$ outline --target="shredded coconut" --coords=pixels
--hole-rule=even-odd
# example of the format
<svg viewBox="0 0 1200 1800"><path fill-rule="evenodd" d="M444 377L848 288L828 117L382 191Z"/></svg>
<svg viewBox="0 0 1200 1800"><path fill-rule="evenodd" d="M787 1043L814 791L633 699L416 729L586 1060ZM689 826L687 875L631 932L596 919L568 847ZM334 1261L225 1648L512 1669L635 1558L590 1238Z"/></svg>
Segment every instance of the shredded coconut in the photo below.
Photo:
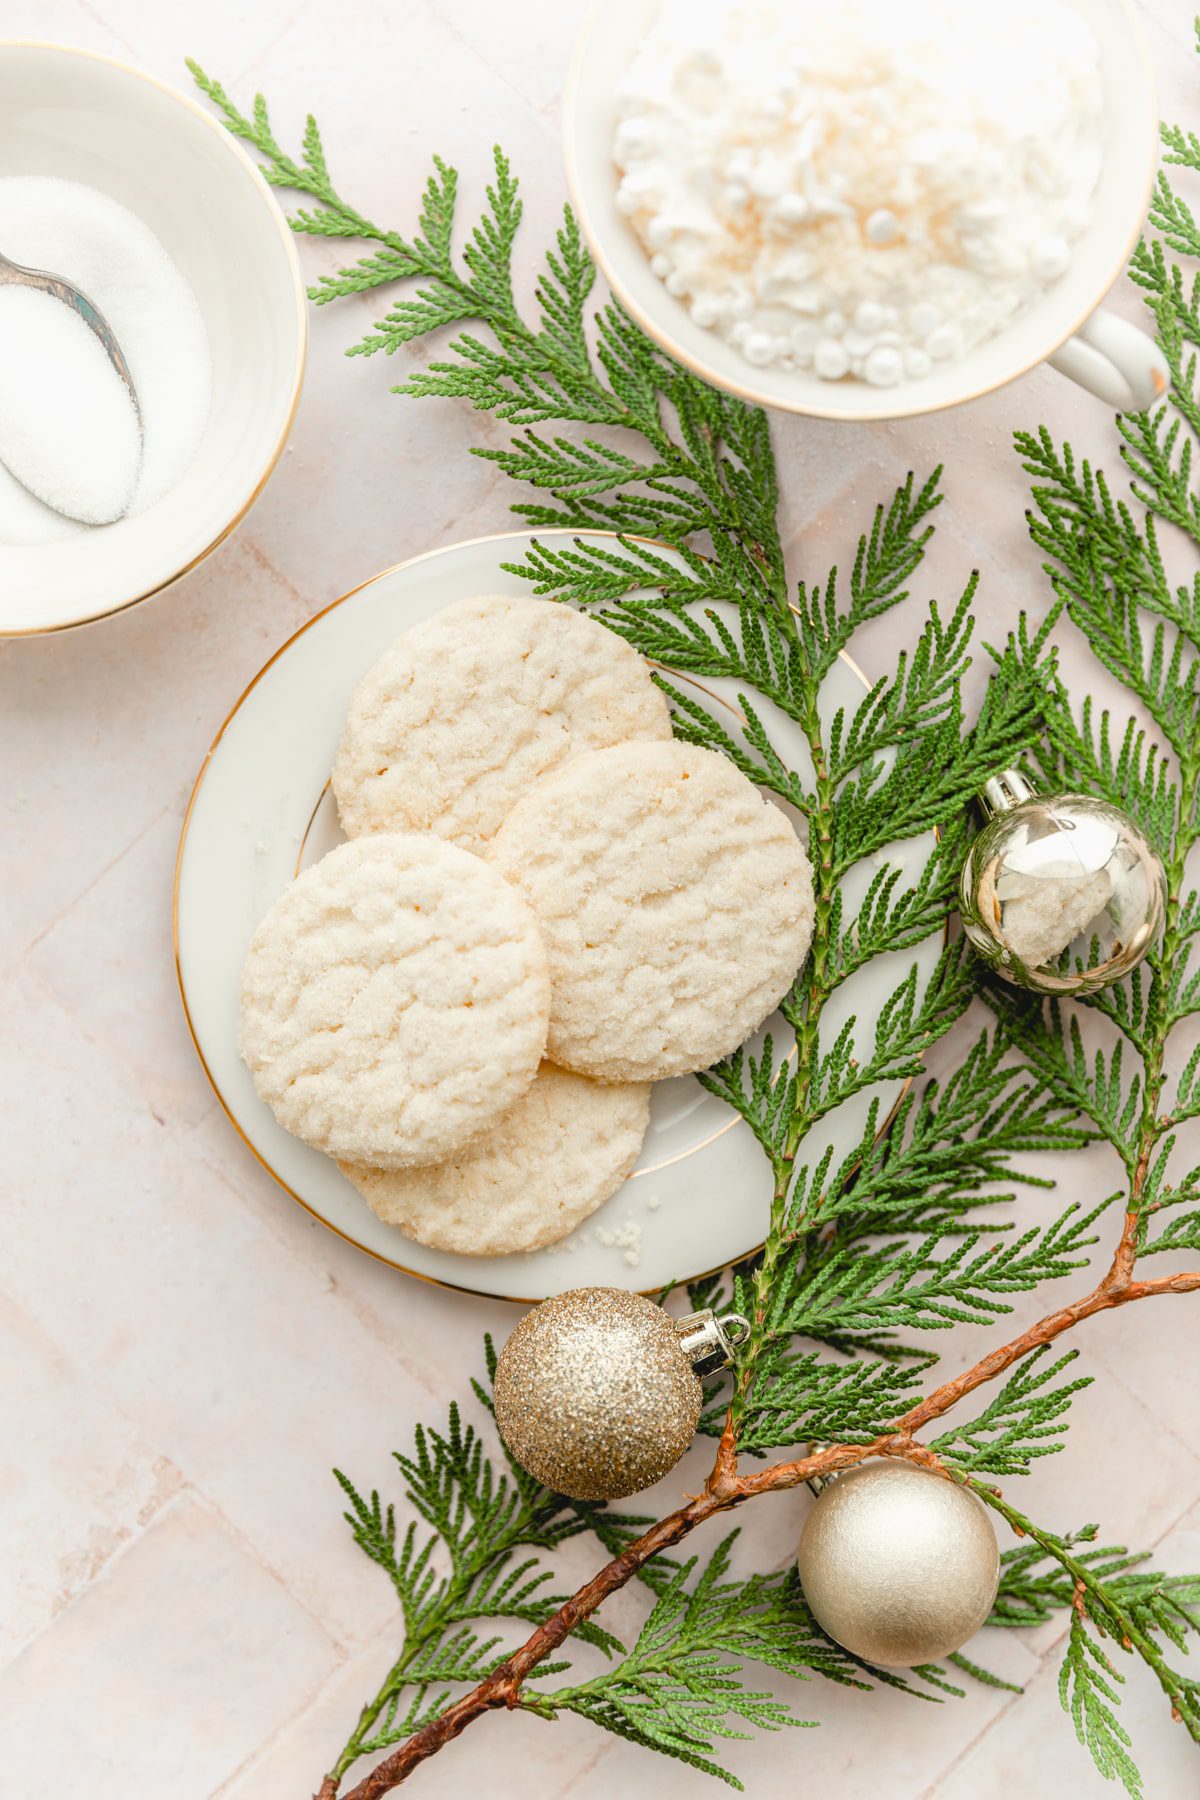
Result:
<svg viewBox="0 0 1200 1800"><path fill-rule="evenodd" d="M1000 331L1066 273L1087 218L1103 155L1103 100L1096 41L1086 21L1064 0L1010 0L999 10L968 0L851 0L830 8L805 0L667 0L622 84L614 156L622 177L617 196L660 278L699 323L732 343L750 365L807 370L826 382L856 376L881 387L921 377Z"/></svg>
<svg viewBox="0 0 1200 1800"><path fill-rule="evenodd" d="M0 250L18 264L59 274L81 290L101 311L123 349L138 395L143 431L143 453L129 512L147 511L175 485L192 461L207 419L212 383L206 327L191 289L149 226L108 196L81 184L36 175L0 178ZM122 481L128 482L130 406L116 407L111 382L122 388L100 345L63 303L26 289L0 288L0 390L0 459L11 448L14 468L29 470L31 408L43 403L39 492L56 501L71 501L102 488L101 504ZM0 460L0 544L38 544L92 528L45 506ZM69 354L66 335L73 327L92 343L79 350L70 368L82 371L72 402L61 406L64 372L55 360ZM54 430L56 443L46 440L46 425Z"/></svg>

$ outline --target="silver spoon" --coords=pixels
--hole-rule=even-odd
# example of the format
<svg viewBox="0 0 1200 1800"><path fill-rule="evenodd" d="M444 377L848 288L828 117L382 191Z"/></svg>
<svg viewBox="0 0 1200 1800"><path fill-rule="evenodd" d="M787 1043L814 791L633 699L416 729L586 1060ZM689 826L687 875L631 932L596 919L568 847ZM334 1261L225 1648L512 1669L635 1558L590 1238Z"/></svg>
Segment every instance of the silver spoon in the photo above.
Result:
<svg viewBox="0 0 1200 1800"><path fill-rule="evenodd" d="M137 393L126 359L118 341L101 311L82 291L60 276L20 265L0 253L0 285L18 285L46 293L71 308L99 340L111 364L127 391L134 410L140 439L142 435L141 411ZM20 480L20 475L14 470L9 470ZM127 508L113 518L120 518ZM43 495L36 495L46 504Z"/></svg>

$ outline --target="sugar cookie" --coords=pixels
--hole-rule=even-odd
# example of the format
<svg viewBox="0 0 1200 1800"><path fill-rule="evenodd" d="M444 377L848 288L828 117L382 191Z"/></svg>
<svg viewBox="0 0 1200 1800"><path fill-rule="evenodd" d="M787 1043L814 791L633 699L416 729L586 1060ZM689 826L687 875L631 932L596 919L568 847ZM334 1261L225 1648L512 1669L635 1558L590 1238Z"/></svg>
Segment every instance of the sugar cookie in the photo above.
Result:
<svg viewBox="0 0 1200 1800"><path fill-rule="evenodd" d="M427 1247L468 1255L497 1256L538 1249L562 1239L616 1192L636 1162L649 1121L649 1083L601 1084L546 1063L530 1087L494 1127L435 1167L386 1171L343 1162L342 1169L381 1219Z"/></svg>
<svg viewBox="0 0 1200 1800"><path fill-rule="evenodd" d="M287 1130L334 1157L392 1168L424 1164L450 1154L498 1120L532 1082L545 1046L549 1001L546 955L531 911L514 889L481 860L432 836L387 834L343 844L303 873L273 905L253 937L242 975L241 1049L259 1094Z"/></svg>
<svg viewBox="0 0 1200 1800"><path fill-rule="evenodd" d="M566 1067L608 1081L657 1079L703 1069L740 1045L782 999L807 953L814 919L809 860L788 819L727 758L715 752L674 742L629 744L581 754L539 782L516 807L489 846L488 857L528 900L541 926L550 961L552 1000L547 1056Z"/></svg>
<svg viewBox="0 0 1200 1800"><path fill-rule="evenodd" d="M523 596L458 601L402 635L363 678L352 698L332 777L342 825L351 838L372 832L428 829L468 849L481 850L531 783L573 754L637 738L665 740L671 736L668 707L641 657L612 631L567 605Z"/></svg>

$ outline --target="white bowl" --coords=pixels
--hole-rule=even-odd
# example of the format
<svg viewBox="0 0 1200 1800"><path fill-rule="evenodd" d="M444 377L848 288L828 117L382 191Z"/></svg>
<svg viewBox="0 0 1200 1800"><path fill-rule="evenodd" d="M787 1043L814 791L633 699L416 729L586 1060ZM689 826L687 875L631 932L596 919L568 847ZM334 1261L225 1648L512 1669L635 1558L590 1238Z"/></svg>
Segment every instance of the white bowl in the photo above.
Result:
<svg viewBox="0 0 1200 1800"><path fill-rule="evenodd" d="M597 0L578 41L564 99L564 145L568 184L580 226L613 291L646 332L676 359L712 383L758 405L831 419L878 420L931 412L981 396L1051 358L1068 374L1119 407L1148 405L1167 385L1166 365L1150 338L1111 315L1092 316L1111 285L1125 268L1144 222L1158 155L1157 109L1146 43L1130 0L1070 0L1091 25L1099 46L1108 128L1106 154L1088 228L1076 245L1071 269L1044 297L1009 327L953 364L937 366L928 377L883 390L858 381L824 382L807 372L752 368L725 340L695 324L688 311L657 278L631 225L615 206L618 176L612 156L619 84L660 10L660 0ZM696 0L700 10L714 0Z"/></svg>
<svg viewBox="0 0 1200 1800"><path fill-rule="evenodd" d="M101 190L134 212L154 231L191 286L207 327L213 366L212 408L195 459L175 488L145 514L43 545L0 548L0 636L46 632L95 620L155 593L196 565L234 528L263 488L284 447L299 395L306 349L306 301L291 233L264 179L222 125L186 96L123 64L61 45L0 40L0 173L72 179Z"/></svg>

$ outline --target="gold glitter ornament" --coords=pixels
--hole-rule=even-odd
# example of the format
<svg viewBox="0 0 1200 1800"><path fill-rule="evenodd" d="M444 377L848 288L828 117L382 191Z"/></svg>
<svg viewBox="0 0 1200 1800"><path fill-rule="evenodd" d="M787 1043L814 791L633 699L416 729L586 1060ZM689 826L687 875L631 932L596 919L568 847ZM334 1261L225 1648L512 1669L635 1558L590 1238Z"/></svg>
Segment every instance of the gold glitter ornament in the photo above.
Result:
<svg viewBox="0 0 1200 1800"><path fill-rule="evenodd" d="M982 1503L956 1482L898 1459L872 1459L824 1482L802 1530L797 1561L804 1596L819 1624L837 1643L868 1662L895 1667L915 1667L959 1650L985 1622L993 1606L999 1582L999 1552L994 1529Z"/></svg>
<svg viewBox="0 0 1200 1800"><path fill-rule="evenodd" d="M679 1321L641 1295L613 1288L584 1288L549 1298L519 1321L499 1357L494 1384L495 1413L500 1434L515 1459L543 1485L579 1500L621 1499L652 1485L674 1467L694 1437L703 1397L698 1375L714 1372L731 1360L733 1347L750 1328L737 1314L717 1321L708 1310Z"/></svg>
<svg viewBox="0 0 1200 1800"><path fill-rule="evenodd" d="M1010 769L986 783L980 802L989 820L969 848L960 880L960 908L964 929L974 948L996 973L1012 983L1045 994L1069 995L1094 993L1127 975L1146 956L1163 923L1167 880L1159 857L1125 812L1105 801L1079 793L1039 797L1017 770ZM1071 966L1063 968L1060 958L1069 949Z"/></svg>

